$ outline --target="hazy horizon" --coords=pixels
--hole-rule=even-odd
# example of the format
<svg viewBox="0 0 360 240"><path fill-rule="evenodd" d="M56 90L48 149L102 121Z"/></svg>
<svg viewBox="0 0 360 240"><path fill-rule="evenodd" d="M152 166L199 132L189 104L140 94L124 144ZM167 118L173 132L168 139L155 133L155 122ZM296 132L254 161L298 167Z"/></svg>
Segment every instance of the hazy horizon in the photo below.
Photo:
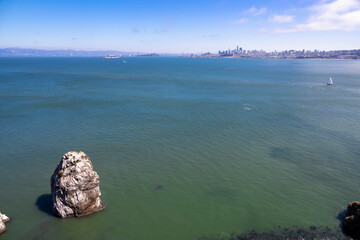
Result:
<svg viewBox="0 0 360 240"><path fill-rule="evenodd" d="M47 49L35 48L29 48L13 47L10 47L6 48L0 48L0 50L11 49L27 50L52 51L61 51L88 52L106 52L114 52L117 54L131 54L129 55L136 54L150 54L155 53L153 54L168 55L184 55L201 54L210 52L211 53L215 54L218 52L203 51L205 52L155 52L147 51L149 52L133 51L128 51L109 49L100 50L98 49L93 50L75 49L63 49L51 48ZM309 50L312 51L316 50L321 51L339 51L343 50L347 51L352 50L359 50L360 48L360 47L356 49L331 49L327 50L321 49L307 49L299 48L297 49L271 50L265 52L270 52L277 51L275 52L288 51L293 51L291 50L300 51L305 50L305 51ZM261 51L264 49L245 49L243 50L256 51ZM230 48L232 50L237 48ZM228 49L223 49L226 50Z"/></svg>
<svg viewBox="0 0 360 240"><path fill-rule="evenodd" d="M121 2L113 1L101 2L97 0L91 1L82 1L43 2L39 0L35 0L30 3L19 0L2 0L0 4L0 48L25 48L53 50L100 51L107 50L129 52L148 52L176 54L187 53L215 52L222 50L233 49L237 46L250 50L280 51L292 49L297 50L334 50L359 49L358 39L360 39L360 0L300 0L292 1L282 0L266 1L262 0L250 1L221 0L213 1L164 1L160 0L151 2L143 1Z"/></svg>

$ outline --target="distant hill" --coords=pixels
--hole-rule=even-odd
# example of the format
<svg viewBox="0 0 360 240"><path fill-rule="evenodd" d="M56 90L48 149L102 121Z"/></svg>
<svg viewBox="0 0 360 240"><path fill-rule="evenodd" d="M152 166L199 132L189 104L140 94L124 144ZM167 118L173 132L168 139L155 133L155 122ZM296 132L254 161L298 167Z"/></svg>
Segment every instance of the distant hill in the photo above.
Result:
<svg viewBox="0 0 360 240"><path fill-rule="evenodd" d="M89 51L84 51L70 50L72 49L66 50L48 50L36 49L14 48L2 48L4 49L0 49L0 56L4 57L6 56L10 57L11 56L27 56L56 57L68 57L72 56L79 57L97 57L109 55L114 55L118 56L123 55L129 56L130 55L134 55L145 54L141 52L126 52L109 50Z"/></svg>

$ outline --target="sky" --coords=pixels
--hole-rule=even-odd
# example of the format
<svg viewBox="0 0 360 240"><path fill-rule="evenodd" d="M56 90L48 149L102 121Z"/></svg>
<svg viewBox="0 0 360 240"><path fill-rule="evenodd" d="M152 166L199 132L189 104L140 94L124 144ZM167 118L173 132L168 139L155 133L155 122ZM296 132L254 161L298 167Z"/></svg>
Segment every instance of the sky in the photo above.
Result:
<svg viewBox="0 0 360 240"><path fill-rule="evenodd" d="M360 0L254 0L250 1L238 0L133 0L126 1L104 0L0 0L0 48L18 47L23 48L53 49L96 50L113 50L135 52L180 53L216 52L220 50L234 49L238 46L244 49L260 49L268 51L294 50L320 50L360 49Z"/></svg>

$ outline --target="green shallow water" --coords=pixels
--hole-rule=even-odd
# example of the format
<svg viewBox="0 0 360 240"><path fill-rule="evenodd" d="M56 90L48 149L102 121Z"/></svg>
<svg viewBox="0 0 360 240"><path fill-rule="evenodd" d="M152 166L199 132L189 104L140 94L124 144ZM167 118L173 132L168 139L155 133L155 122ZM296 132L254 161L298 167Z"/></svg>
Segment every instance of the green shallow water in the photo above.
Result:
<svg viewBox="0 0 360 240"><path fill-rule="evenodd" d="M360 199L358 188L360 180L360 61L310 60L152 58L141 58L113 59L89 58L0 58L0 210L12 218L2 239L157 239L179 240L246 232L250 230L267 231L282 227L305 226L338 226L337 215L345 209L347 202ZM84 218L61 220L49 214L50 177L63 154L69 150L83 151L89 155L100 177L102 197L107 210ZM334 79L334 86L325 86L330 75Z"/></svg>

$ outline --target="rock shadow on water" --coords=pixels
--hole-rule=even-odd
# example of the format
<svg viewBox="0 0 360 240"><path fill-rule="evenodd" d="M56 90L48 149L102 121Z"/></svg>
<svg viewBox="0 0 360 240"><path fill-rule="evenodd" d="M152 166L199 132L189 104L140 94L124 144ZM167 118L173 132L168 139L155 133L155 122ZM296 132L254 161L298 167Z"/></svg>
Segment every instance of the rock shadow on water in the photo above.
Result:
<svg viewBox="0 0 360 240"><path fill-rule="evenodd" d="M31 231L27 236L27 239L45 239L44 236L48 236L51 231L53 230L56 225L56 224L59 219L54 215L52 207L52 195L50 194L43 194L38 197L35 203L39 210L47 214L48 216L43 218L43 220L36 225L33 229L35 231Z"/></svg>
<svg viewBox="0 0 360 240"><path fill-rule="evenodd" d="M339 226L342 231L344 235L350 236L350 235L346 230L345 228L344 230L344 220L347 214L347 210L346 209L338 213L337 218L339 222Z"/></svg>
<svg viewBox="0 0 360 240"><path fill-rule="evenodd" d="M52 198L51 194L44 194L40 196L37 199L36 203L35 203L39 210L40 210L46 213L47 214L55 217L53 212L52 205Z"/></svg>

